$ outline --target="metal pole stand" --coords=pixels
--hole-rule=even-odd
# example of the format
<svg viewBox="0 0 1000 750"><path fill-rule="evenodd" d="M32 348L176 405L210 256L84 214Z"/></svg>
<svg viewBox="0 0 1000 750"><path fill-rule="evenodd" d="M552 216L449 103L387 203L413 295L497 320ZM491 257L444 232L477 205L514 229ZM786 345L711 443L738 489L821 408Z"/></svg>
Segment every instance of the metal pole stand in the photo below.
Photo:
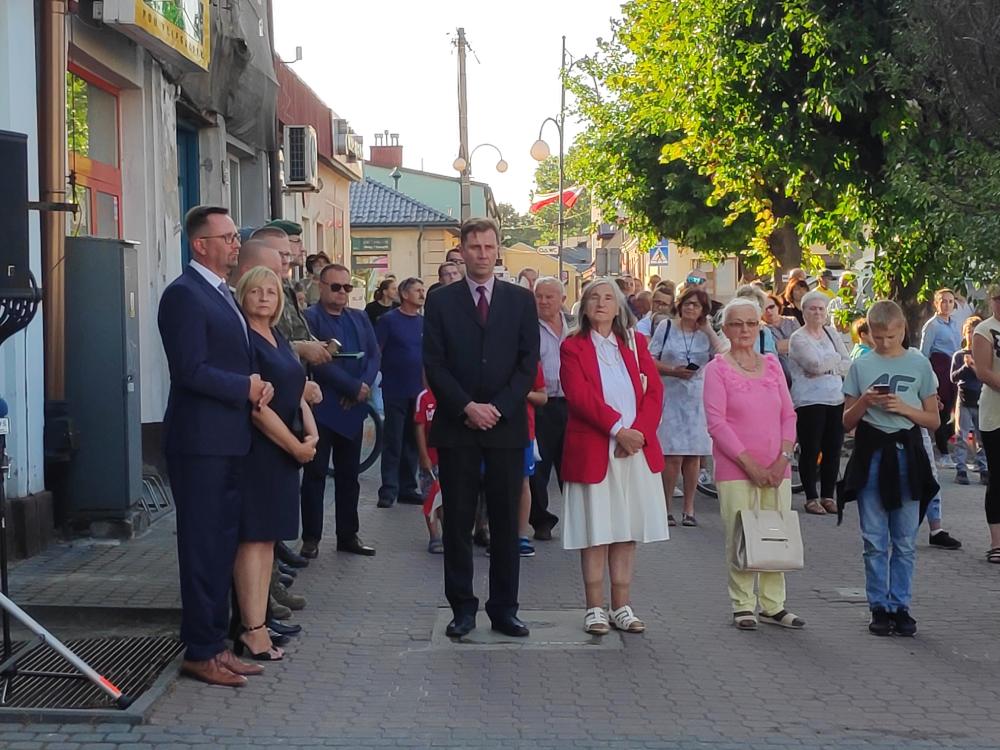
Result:
<svg viewBox="0 0 1000 750"><path fill-rule="evenodd" d="M135 700L127 696L111 682L97 672L9 598L5 480L10 469L6 449L6 436L9 431L9 421L5 416L0 419L0 618L2 622L2 659L0 663L0 707L7 705L8 695L12 690L13 680L17 677L39 677L57 679L87 679L115 701L119 708L125 709ZM30 276L31 288L22 292L0 292L0 344L28 325L37 311L42 296L33 276ZM21 670L17 664L42 645L46 645L61 656L79 672L73 673ZM11 616L38 637L38 644L27 646L15 655L10 630Z"/></svg>

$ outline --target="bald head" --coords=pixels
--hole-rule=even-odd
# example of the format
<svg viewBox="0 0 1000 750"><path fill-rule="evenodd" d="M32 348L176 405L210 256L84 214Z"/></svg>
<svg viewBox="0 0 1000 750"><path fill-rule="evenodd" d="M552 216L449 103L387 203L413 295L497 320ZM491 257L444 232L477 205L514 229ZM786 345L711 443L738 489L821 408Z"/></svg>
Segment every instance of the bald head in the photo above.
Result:
<svg viewBox="0 0 1000 750"><path fill-rule="evenodd" d="M279 251L268 242L263 239L250 239L242 245L240 249L239 258L234 281L238 282L249 270L257 266L263 266L271 270L281 278L283 277L282 262Z"/></svg>

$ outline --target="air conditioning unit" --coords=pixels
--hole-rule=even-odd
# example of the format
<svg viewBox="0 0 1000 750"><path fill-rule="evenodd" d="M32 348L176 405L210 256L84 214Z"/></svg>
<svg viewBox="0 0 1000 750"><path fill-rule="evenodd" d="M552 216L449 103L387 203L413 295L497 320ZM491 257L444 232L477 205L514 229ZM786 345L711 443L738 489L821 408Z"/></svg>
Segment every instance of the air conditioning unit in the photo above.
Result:
<svg viewBox="0 0 1000 750"><path fill-rule="evenodd" d="M617 225L609 223L602 223L598 225L596 234L601 239L611 239L617 234L618 230Z"/></svg>
<svg viewBox="0 0 1000 750"><path fill-rule="evenodd" d="M284 189L289 192L301 192L318 191L318 151L316 131L311 125L290 125L284 127L283 164L285 177Z"/></svg>

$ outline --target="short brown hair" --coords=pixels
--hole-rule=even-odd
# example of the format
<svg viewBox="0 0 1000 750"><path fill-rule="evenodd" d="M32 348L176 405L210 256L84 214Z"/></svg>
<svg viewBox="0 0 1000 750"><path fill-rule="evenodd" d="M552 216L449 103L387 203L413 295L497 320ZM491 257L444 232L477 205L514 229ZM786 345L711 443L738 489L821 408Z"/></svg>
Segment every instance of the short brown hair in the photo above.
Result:
<svg viewBox="0 0 1000 750"><path fill-rule="evenodd" d="M896 322L906 323L905 315L901 307L893 301L889 300L881 300L874 303L868 311L867 318L870 329L879 328L883 329Z"/></svg>
<svg viewBox="0 0 1000 750"><path fill-rule="evenodd" d="M184 224L186 233L189 241L197 238L197 233L204 229L208 222L209 217L213 215L229 215L229 209L221 206L203 205L192 207L185 215Z"/></svg>
<svg viewBox="0 0 1000 750"><path fill-rule="evenodd" d="M498 245L500 244L500 231L496 221L491 218L485 217L481 218L471 218L466 220L462 225L460 231L460 243L463 247L469 234L491 231L495 234Z"/></svg>
<svg viewBox="0 0 1000 750"><path fill-rule="evenodd" d="M684 304L689 300L693 298L698 302L701 307L701 312L698 318L698 324L703 325L707 319L707 317L710 312L710 302L707 293L701 289L696 287L687 287L676 301L675 305L678 317L680 315Z"/></svg>

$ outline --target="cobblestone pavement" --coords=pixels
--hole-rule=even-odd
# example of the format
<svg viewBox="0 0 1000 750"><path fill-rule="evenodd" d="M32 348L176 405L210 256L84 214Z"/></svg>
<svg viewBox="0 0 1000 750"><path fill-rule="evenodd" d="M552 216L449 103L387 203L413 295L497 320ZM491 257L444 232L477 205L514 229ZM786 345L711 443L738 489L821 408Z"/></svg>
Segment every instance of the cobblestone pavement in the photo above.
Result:
<svg viewBox="0 0 1000 750"><path fill-rule="evenodd" d="M868 634L856 509L851 508L839 529L834 518L801 516L807 551L807 570L788 576L788 606L809 621L801 633L766 627L754 633L737 632L730 624L725 584L722 531L715 501L698 497L699 528L676 528L671 541L640 548L633 601L650 628L644 636L612 634L619 648L479 648L430 637L443 605L440 558L427 554L419 507L404 506L382 511L374 507L376 479L369 475L363 485L362 537L379 548L374 559L338 554L327 544L316 561L300 574L295 590L310 597L299 619L306 630L285 659L239 692L178 679L156 703L148 723L138 727L107 725L0 726L0 747L11 750L74 748L290 747L725 748L767 747L990 748L1000 746L1000 689L994 679L1000 660L998 641L1000 570L983 560L987 543L980 487L959 488L946 479L946 525L966 546L956 553L929 548L921 533L913 611L921 629L916 639L877 639ZM538 556L522 561L521 607L530 623L532 610L573 610L582 624L582 591L577 558L555 542L538 544ZM97 576L108 550L52 552L56 578L44 596L57 600L87 576ZM125 559L146 543L151 556L163 554L169 526L161 526L159 545L143 540L118 548ZM14 568L15 591L45 568L30 560ZM108 596L131 598L127 575L120 569ZM155 573L165 579L156 599L170 600L174 574L161 566ZM477 591L485 593L486 558L477 557ZM479 628L489 627L480 612Z"/></svg>

